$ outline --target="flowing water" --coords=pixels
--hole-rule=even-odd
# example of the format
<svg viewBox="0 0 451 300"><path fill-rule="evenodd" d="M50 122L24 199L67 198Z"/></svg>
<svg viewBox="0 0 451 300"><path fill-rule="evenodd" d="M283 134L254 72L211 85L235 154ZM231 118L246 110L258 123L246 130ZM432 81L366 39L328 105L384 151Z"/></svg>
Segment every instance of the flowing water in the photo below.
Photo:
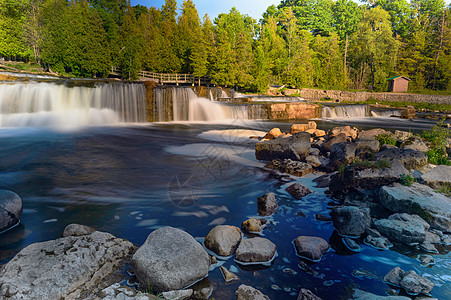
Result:
<svg viewBox="0 0 451 300"><path fill-rule="evenodd" d="M220 124L208 122L199 123L187 122L149 123L138 124L122 123L105 126L79 126L70 130L59 130L60 125L48 127L26 126L0 128L0 188L13 190L22 197L24 209L20 225L0 235L0 264L9 261L16 253L29 244L60 237L65 226L71 223L81 223L115 235L141 245L152 231L163 226L179 227L201 240L216 224L238 225L249 217L257 217L257 197L273 191L279 200L279 211L269 219L262 236L277 244L278 256L270 266L241 266L230 259L221 263L241 279L226 285L218 268L212 270L202 284L214 285L213 297L217 299L235 299L234 292L240 284L247 284L258 288L272 299L295 299L300 288L308 288L324 299L335 299L345 294L349 287L358 286L363 290L383 295L389 287L380 281L386 273L396 266L419 273L436 283L431 295L440 299L450 299L451 267L450 247L441 249L441 254L433 255L437 263L431 267L422 266L417 260L417 254L410 248L399 247L391 251L378 251L359 242L363 250L357 254L349 251L335 232L331 223L315 221L314 215L318 213L327 215L331 199L312 182L312 177L294 178L278 174L264 168L264 164L254 158L254 141L248 136L258 136L275 126L287 131L291 123L260 122L236 118ZM300 265L301 259L297 257L291 242L299 235L319 236L327 240L332 246L319 263L307 263L309 270ZM285 190L288 185L297 181L310 187L313 193L300 200L293 199ZM415 125L417 130L429 128L432 123L402 120L395 127ZM374 118L372 127L388 125L385 118ZM320 122L319 128L331 127L338 123L328 120ZM113 110L120 120L125 120L124 113L119 106ZM341 124L353 124L353 120L340 120ZM307 217L296 216L301 210ZM178 107L187 104L182 100Z"/></svg>

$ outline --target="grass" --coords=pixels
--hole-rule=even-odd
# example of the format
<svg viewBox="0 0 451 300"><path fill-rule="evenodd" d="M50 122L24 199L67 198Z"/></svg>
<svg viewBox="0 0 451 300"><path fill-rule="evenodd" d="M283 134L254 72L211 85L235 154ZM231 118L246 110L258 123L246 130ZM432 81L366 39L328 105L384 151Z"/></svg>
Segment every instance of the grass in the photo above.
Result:
<svg viewBox="0 0 451 300"><path fill-rule="evenodd" d="M4 65L10 67L20 70L24 71L33 72L37 72L42 71L42 69L40 65L31 63L15 62L4 62Z"/></svg>
<svg viewBox="0 0 451 300"><path fill-rule="evenodd" d="M430 163L438 165L451 165L451 162L448 157L446 150L447 140L451 137L451 133L449 129L444 126L444 120L442 119L428 131L423 131L422 136L430 145L429 146L430 150L426 154Z"/></svg>
<svg viewBox="0 0 451 300"><path fill-rule="evenodd" d="M397 142L395 138L390 134L386 133L382 134L380 134L375 137L379 142L380 147L381 146L385 144L390 145L396 146Z"/></svg>
<svg viewBox="0 0 451 300"><path fill-rule="evenodd" d="M400 183L405 186L410 186L415 182L417 182L417 179L415 178L410 174L404 174L400 175Z"/></svg>

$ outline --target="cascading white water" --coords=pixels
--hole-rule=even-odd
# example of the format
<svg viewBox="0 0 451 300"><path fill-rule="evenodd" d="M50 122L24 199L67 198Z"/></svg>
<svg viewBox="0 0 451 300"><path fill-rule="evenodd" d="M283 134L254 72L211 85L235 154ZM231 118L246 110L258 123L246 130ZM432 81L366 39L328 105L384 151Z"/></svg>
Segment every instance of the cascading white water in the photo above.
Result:
<svg viewBox="0 0 451 300"><path fill-rule="evenodd" d="M394 116L401 117L402 115L402 111L398 109L389 109L385 110L371 111L371 115L374 117L389 117Z"/></svg>
<svg viewBox="0 0 451 300"><path fill-rule="evenodd" d="M92 87L82 86L69 87L63 84L52 82L30 82L28 83L0 84L0 127L22 127L35 126L68 127L86 126L112 124L124 122L146 122L145 85L135 83L111 83L99 82L91 83Z"/></svg>
<svg viewBox="0 0 451 300"><path fill-rule="evenodd" d="M370 117L370 109L368 105L340 105L338 106L323 106L321 114L322 118L351 118Z"/></svg>

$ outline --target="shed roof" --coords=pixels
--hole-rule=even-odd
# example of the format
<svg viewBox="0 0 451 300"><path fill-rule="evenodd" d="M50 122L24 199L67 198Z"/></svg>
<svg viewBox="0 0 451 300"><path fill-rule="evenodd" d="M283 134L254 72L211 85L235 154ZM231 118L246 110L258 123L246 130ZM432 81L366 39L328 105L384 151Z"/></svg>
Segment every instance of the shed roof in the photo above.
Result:
<svg viewBox="0 0 451 300"><path fill-rule="evenodd" d="M388 78L387 81L394 80L398 78L402 78L406 80L410 81L412 80L404 76L393 76L395 77Z"/></svg>

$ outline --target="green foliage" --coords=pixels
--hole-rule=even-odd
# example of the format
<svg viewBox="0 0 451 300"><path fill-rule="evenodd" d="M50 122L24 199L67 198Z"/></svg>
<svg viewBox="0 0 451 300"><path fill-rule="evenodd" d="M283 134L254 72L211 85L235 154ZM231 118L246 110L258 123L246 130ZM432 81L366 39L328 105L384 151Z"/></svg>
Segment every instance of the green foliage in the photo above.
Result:
<svg viewBox="0 0 451 300"><path fill-rule="evenodd" d="M430 143L429 150L426 154L430 163L440 165L440 164L451 165L451 162L448 158L446 150L446 146L451 135L450 131L447 126L444 125L444 120L440 120L436 125L434 125L430 131L423 131L422 136L424 139Z"/></svg>
<svg viewBox="0 0 451 300"><path fill-rule="evenodd" d="M400 183L405 186L410 186L414 183L417 182L417 179L415 178L410 174L404 174L400 175Z"/></svg>
<svg viewBox="0 0 451 300"><path fill-rule="evenodd" d="M384 134L380 134L375 137L379 142L380 146L384 145L384 144L396 146L396 139L390 134L386 133Z"/></svg>

